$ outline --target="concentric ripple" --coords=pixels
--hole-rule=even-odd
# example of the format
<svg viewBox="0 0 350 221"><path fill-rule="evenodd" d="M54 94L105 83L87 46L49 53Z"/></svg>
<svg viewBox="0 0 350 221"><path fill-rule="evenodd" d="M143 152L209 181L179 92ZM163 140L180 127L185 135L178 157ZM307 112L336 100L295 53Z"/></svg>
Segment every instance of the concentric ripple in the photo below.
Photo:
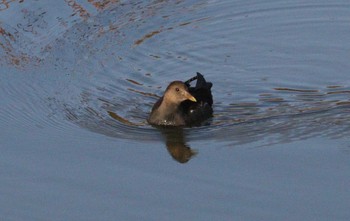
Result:
<svg viewBox="0 0 350 221"><path fill-rule="evenodd" d="M24 124L45 127L56 127L68 134L73 125L100 134L117 138L144 141L154 141L164 138L162 131L147 124L146 119L153 104L162 94L168 83L174 80L188 80L198 71L213 83L214 107L214 117L202 126L184 129L186 140L203 140L226 141L230 144L256 143L262 145L304 139L314 136L349 137L349 100L350 82L348 78L350 47L342 43L348 39L349 3L306 3L299 1L248 3L244 1L208 1L204 2L190 1L159 1L161 2L112 3L91 12L88 7L74 8L74 16L81 16L73 21L69 12L61 14L58 23L46 21L52 9L39 8L47 13L23 12L23 20L20 26L10 23L0 29L2 48L1 62L8 72L17 73L16 77L8 75L1 80L1 91L4 105L0 110L1 123L6 124L20 118ZM27 34L23 25L31 21L35 24L31 33Z"/></svg>

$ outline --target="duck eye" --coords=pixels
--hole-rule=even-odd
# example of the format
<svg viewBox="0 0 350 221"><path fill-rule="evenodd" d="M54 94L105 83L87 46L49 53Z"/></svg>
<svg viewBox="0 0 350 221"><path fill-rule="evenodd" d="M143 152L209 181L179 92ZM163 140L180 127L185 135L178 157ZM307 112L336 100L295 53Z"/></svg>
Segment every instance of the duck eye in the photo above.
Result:
<svg viewBox="0 0 350 221"><path fill-rule="evenodd" d="M174 89L178 92L179 90L179 88Z"/></svg>

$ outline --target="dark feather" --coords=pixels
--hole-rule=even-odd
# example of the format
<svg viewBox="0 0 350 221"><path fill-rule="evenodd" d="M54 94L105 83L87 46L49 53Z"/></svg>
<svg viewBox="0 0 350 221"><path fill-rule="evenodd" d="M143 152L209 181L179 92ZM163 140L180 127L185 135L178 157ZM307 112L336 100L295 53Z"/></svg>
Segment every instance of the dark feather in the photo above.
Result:
<svg viewBox="0 0 350 221"><path fill-rule="evenodd" d="M213 100L211 91L212 83L208 82L204 79L203 75L197 72L197 76L194 77L185 82L189 89L189 92L196 98L197 102L188 101L188 100L182 102L181 104L184 114L185 122L189 125L197 125L208 118L212 117L213 112L212 108ZM190 83L195 80L197 80L195 87L191 87Z"/></svg>
<svg viewBox="0 0 350 221"><path fill-rule="evenodd" d="M207 82L201 74L197 72L196 76L184 82L178 81L172 82L166 89L165 93L168 96L165 98L165 95L156 102L153 107L150 115L148 119L148 123L155 125L187 126L193 126L200 125L205 120L212 117L213 111L212 107L213 101L211 90L212 86L212 82ZM191 87L191 83L196 80L196 85ZM189 99L193 96L197 102L194 102ZM178 93L185 94L189 94L184 97ZM179 93L178 88L181 88ZM165 99L167 102L163 103Z"/></svg>

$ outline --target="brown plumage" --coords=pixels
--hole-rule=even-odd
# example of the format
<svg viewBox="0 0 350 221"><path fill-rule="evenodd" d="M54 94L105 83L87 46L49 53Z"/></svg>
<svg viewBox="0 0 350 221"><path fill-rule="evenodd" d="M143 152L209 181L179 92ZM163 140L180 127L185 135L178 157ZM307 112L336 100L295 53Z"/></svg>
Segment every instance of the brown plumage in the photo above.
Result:
<svg viewBox="0 0 350 221"><path fill-rule="evenodd" d="M197 76L192 78L185 82L177 81L171 82L165 91L164 95L155 103L149 116L148 121L152 125L175 126L191 126L200 125L205 120L212 116L212 103L213 103L211 91L212 83L206 82L204 76L197 72ZM196 87L191 87L190 84L193 80L197 80Z"/></svg>

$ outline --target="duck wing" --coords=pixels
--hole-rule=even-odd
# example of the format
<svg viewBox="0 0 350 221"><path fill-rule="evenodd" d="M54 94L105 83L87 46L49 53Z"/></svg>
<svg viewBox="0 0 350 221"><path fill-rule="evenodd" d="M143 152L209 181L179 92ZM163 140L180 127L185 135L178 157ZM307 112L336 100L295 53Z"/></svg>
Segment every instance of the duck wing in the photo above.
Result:
<svg viewBox="0 0 350 221"><path fill-rule="evenodd" d="M185 83L189 89L189 92L196 98L197 102L186 101L182 102L181 107L182 105L184 115L185 123L191 125L195 125L199 124L203 121L211 117L213 112L212 108L213 100L211 91L212 83L206 81L203 75L197 72L197 76L194 77L186 81ZM195 80L197 80L195 87L191 87L190 83Z"/></svg>
<svg viewBox="0 0 350 221"><path fill-rule="evenodd" d="M197 71L197 76L194 77L190 79L185 82L186 86L189 88L189 92L195 97L198 103L206 103L212 106L213 102L212 94L211 91L212 83L210 82L206 82L206 81L203 75L198 72ZM190 83L195 80L197 80L196 85L193 87L191 87Z"/></svg>

